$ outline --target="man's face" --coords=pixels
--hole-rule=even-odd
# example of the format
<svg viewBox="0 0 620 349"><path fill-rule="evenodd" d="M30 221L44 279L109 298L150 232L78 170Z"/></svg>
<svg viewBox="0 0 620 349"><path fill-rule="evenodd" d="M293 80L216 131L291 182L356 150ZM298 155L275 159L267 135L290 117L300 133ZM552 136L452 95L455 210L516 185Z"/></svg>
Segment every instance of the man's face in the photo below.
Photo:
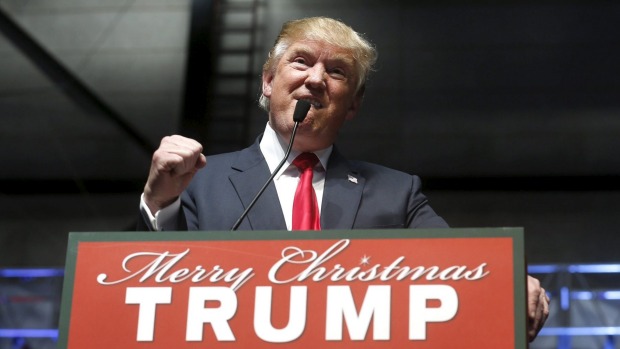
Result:
<svg viewBox="0 0 620 349"><path fill-rule="evenodd" d="M292 117L297 100L308 100L312 105L304 122L299 125L293 149L301 151L313 151L325 148L333 144L344 121L352 119L355 115L361 102L361 96L356 95L357 70L350 51L321 42L313 41L300 41L292 44L285 52L277 64L275 73L263 72L263 95L270 99L269 122L279 135L287 140L290 136L294 123Z"/></svg>

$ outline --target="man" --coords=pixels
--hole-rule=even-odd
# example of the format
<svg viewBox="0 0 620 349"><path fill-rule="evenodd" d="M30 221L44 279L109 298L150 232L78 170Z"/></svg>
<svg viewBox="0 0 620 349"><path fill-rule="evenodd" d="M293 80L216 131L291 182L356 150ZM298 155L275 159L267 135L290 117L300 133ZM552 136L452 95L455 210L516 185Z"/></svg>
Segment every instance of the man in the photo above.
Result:
<svg viewBox="0 0 620 349"><path fill-rule="evenodd" d="M240 230L308 229L437 228L449 227L444 220L435 213L420 190L420 178L377 165L345 159L333 145L344 122L354 118L361 105L366 79L376 59L376 51L365 39L342 22L327 18L318 17L292 21L285 24L263 68L261 105L268 113L269 120L264 133L255 144L241 151L209 157L208 161L202 153L202 146L193 140L178 136L165 137L154 154L149 176L142 196L141 209L144 219L139 228L159 230L229 230L284 157L286 147L294 126L292 115L298 100L312 104L307 116L300 125L288 160L241 224ZM318 212L305 229L302 221L312 215L298 214L296 193L298 184L304 177L294 161L300 153L318 159L311 172L314 206ZM528 332L531 341L548 317L548 299L536 279L528 277L528 313L530 324Z"/></svg>

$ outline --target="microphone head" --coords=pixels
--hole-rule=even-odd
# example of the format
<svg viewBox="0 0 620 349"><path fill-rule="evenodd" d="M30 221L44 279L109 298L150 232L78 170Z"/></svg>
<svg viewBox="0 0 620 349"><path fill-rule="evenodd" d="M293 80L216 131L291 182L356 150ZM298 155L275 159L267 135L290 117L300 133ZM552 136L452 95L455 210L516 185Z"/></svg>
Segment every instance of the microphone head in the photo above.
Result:
<svg viewBox="0 0 620 349"><path fill-rule="evenodd" d="M302 100L298 100L297 104L296 104L293 116L293 120L296 122L302 122L305 118L311 106L311 105L308 101Z"/></svg>

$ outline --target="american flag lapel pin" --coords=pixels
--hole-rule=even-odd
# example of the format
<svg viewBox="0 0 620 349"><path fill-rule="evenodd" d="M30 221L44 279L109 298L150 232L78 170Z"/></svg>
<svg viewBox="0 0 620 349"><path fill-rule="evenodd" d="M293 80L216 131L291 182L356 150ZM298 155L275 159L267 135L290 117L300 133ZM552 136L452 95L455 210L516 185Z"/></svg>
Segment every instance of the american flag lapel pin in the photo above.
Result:
<svg viewBox="0 0 620 349"><path fill-rule="evenodd" d="M352 183L356 184L358 183L358 179L352 175L350 173L348 176L348 181L352 182Z"/></svg>

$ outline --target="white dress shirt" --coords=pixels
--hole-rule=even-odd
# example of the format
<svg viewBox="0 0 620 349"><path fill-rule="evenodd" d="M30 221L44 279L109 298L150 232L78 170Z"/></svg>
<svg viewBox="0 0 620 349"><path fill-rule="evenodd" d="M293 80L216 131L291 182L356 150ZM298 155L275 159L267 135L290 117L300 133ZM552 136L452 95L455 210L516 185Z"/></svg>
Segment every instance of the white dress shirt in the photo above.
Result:
<svg viewBox="0 0 620 349"><path fill-rule="evenodd" d="M274 178L274 182L283 212L288 231L292 228L292 213L294 197L297 186L300 179L300 172L292 163L293 159L298 156L300 152L292 150L284 165ZM282 140L267 122L263 136L260 143L260 149L268 165L270 172L275 170L284 156L288 145L288 140ZM181 206L179 197L175 202L153 214L149 210L144 201L142 193L140 208L141 211L154 230L178 230L175 224L177 220L179 210ZM313 153L319 158L319 162L314 169L313 184L317 197L318 206L320 211L322 201L325 178L325 171L328 159L332 152L333 146Z"/></svg>

